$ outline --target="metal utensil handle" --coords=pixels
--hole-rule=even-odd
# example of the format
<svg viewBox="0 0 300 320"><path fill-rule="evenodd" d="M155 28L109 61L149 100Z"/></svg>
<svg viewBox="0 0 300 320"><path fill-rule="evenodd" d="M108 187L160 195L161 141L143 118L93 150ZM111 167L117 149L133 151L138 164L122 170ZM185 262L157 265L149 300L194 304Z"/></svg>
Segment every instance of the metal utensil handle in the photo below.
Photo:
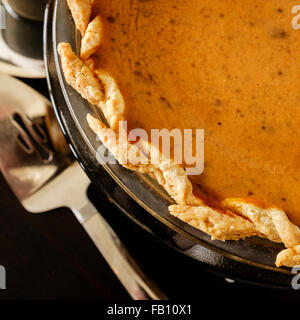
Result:
<svg viewBox="0 0 300 320"><path fill-rule="evenodd" d="M145 275L136 263L111 227L99 213L92 203L87 199L86 204L79 209L71 209L84 228L104 258L129 294L134 300L166 300L167 296L161 291L154 282L147 277Z"/></svg>

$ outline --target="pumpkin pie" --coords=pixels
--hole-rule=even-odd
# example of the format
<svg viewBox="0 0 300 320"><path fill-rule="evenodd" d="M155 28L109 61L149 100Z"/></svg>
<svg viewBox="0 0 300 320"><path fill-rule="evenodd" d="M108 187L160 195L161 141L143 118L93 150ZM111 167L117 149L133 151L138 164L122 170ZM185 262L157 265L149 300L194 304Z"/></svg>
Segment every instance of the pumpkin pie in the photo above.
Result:
<svg viewBox="0 0 300 320"><path fill-rule="evenodd" d="M217 240L234 240L254 236L259 236L277 242L281 242L287 247L277 255L276 266L294 266L300 264L300 145L300 44L299 31L293 29L291 23L293 16L291 11L295 3L291 0L264 1L258 0L166 0L162 1L152 0L67 0L77 28L82 35L81 54L77 56L68 43L61 43L58 48L66 81L86 99L100 109L107 120L106 124L91 115L86 115L90 127L121 164L130 169L150 174L159 182L177 203L169 207L170 213L185 222L205 232ZM134 158L137 154L142 156L151 151L151 143L142 142L138 146L123 139L125 134L119 127L119 122L127 120L128 129L141 128L149 133L153 129L205 129L205 160L203 173L198 175L187 175L186 164L179 164L161 152L159 164L152 164L147 162L135 163ZM112 137L118 140L133 161L126 162L121 151L115 147Z"/></svg>

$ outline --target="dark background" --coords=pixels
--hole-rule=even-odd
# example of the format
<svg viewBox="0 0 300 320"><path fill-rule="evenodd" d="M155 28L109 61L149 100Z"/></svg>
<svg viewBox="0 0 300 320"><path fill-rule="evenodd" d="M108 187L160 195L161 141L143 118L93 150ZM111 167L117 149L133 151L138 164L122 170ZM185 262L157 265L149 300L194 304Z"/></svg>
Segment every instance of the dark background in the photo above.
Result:
<svg viewBox="0 0 300 320"><path fill-rule="evenodd" d="M6 268L7 276L7 290L0 290L0 299L129 299L127 294L112 273L106 263L73 215L68 209L58 209L46 214L34 215L25 211L11 192L1 176L0 181L0 264Z"/></svg>

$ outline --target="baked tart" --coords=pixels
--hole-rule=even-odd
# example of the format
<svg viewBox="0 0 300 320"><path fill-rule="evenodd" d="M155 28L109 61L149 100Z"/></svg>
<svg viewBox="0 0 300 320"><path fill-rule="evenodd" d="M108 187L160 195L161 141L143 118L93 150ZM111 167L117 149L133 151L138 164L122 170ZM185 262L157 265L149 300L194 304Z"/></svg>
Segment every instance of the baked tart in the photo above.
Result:
<svg viewBox="0 0 300 320"><path fill-rule="evenodd" d="M300 148L298 144L300 136L300 40L298 31L292 28L292 9L295 4L294 0L209 0L166 0L162 1L148 0L67 0L77 28L82 36L80 57L76 55L68 43L61 43L58 48L66 81L86 99L101 110L106 121L87 115L89 126L120 163L129 169L151 174L177 203L169 207L170 213L185 222L205 232L217 240L234 240L256 236L283 243L286 248L277 255L276 266L294 266L300 264L300 169ZM203 174L189 176L186 163L179 164L161 151L157 150L160 160L155 165L146 160L152 149L151 143L141 140L139 144L128 143L128 131L118 125L123 121L127 121L128 129L141 128L149 133L153 129L205 129L205 158ZM125 161L125 152L131 161ZM144 161L134 161L137 156Z"/></svg>

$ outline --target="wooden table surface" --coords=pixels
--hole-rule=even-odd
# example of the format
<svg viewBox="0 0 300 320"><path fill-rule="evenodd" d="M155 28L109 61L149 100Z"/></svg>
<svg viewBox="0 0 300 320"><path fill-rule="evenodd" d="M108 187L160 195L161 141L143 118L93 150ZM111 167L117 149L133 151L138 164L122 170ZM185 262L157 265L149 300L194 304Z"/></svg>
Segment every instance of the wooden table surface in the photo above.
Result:
<svg viewBox="0 0 300 320"><path fill-rule="evenodd" d="M58 209L46 214L34 215L26 212L11 192L1 175L0 180L0 264L6 268L7 276L7 290L0 290L0 299L97 299L101 300L118 299L129 299L127 294L113 274L110 269L72 213L67 209Z"/></svg>

